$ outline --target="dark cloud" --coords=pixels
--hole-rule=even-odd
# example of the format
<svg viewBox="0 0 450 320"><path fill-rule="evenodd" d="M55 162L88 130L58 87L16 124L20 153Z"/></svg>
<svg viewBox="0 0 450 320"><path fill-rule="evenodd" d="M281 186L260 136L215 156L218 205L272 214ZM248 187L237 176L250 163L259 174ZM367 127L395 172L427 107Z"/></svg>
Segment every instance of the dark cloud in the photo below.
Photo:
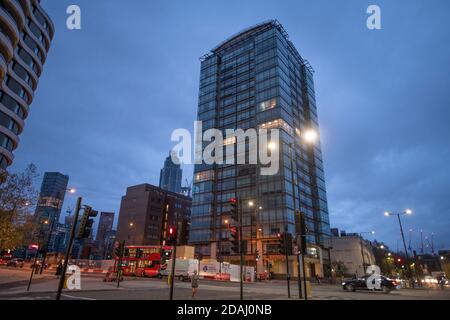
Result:
<svg viewBox="0 0 450 320"><path fill-rule="evenodd" d="M129 185L145 182L157 183L160 168L171 146L170 135L174 128L191 128L196 115L199 75L199 57L223 40L244 28L268 19L277 18L284 26L302 55L309 60L316 70L315 80L327 180L331 224L351 232L377 230L376 239L385 240L394 247L399 237L397 221L383 216L384 210L414 209L414 216L404 218L405 230L414 229L415 242L420 229L429 234L435 232L436 244L449 246L449 180L450 94L448 88L448 72L450 65L448 15L450 4L446 1L377 1L382 11L382 31L369 31L365 26L367 2L363 1L176 1L78 1L83 13L83 30L69 31L65 29L66 9L70 1L42 1L54 21L57 32L19 148L13 169L23 168L27 162L35 162L41 171L60 171L70 175L71 180L88 202L100 209L118 211L121 197ZM192 166L185 166L185 177L191 174Z"/></svg>

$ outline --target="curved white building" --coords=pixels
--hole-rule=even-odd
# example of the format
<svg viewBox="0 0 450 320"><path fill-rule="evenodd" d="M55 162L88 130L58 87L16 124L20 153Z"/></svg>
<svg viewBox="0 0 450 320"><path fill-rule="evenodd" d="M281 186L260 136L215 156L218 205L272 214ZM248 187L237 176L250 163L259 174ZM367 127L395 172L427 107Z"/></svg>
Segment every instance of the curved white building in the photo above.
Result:
<svg viewBox="0 0 450 320"><path fill-rule="evenodd" d="M40 0L0 0L0 7L0 128L0 170L6 169L14 160L13 152L19 144L19 136L23 130L25 120L29 113L29 109L34 97L34 93L37 88L39 78L42 72L54 33L54 26L50 18L40 5Z"/></svg>

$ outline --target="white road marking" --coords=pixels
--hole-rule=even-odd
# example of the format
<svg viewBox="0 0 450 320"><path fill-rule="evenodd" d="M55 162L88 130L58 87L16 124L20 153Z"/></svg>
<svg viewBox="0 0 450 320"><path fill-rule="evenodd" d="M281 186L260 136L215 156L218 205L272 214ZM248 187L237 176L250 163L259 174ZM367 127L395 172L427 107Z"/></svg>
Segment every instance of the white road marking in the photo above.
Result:
<svg viewBox="0 0 450 320"><path fill-rule="evenodd" d="M61 294L62 296L75 299L88 300L95 300L97 299L84 297L73 296L65 294Z"/></svg>

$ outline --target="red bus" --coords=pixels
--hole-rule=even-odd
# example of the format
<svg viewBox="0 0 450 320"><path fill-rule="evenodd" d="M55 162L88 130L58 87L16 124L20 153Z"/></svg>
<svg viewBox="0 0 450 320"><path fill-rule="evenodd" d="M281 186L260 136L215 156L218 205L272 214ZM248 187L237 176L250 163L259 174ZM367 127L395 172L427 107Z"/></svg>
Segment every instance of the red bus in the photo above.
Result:
<svg viewBox="0 0 450 320"><path fill-rule="evenodd" d="M156 277L161 277L160 272L161 268L163 268L168 264L165 262L171 258L172 248L171 246L125 246L125 251L123 256L121 269L124 276ZM116 266L119 260L116 256L114 270L117 270Z"/></svg>

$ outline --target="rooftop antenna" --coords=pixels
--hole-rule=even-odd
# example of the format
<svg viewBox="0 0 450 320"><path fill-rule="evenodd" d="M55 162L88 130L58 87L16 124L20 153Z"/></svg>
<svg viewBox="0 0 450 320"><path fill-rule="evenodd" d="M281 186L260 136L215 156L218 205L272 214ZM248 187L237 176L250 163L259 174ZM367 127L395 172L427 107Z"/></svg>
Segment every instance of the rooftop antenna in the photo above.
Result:
<svg viewBox="0 0 450 320"><path fill-rule="evenodd" d="M423 231L422 229L420 230L421 236L421 248L420 253L423 254L424 254L424 250L423 235Z"/></svg>
<svg viewBox="0 0 450 320"><path fill-rule="evenodd" d="M185 195L186 196L191 197L191 193L192 189L193 177L189 183L189 181L186 177L185 181L186 185L185 186L181 188L181 193Z"/></svg>
<svg viewBox="0 0 450 320"><path fill-rule="evenodd" d="M411 244L412 238L412 233L413 229L409 229L409 242L408 249L412 254L412 248Z"/></svg>
<svg viewBox="0 0 450 320"><path fill-rule="evenodd" d="M433 257L435 255L434 246L434 232L432 232L431 237L431 249Z"/></svg>

